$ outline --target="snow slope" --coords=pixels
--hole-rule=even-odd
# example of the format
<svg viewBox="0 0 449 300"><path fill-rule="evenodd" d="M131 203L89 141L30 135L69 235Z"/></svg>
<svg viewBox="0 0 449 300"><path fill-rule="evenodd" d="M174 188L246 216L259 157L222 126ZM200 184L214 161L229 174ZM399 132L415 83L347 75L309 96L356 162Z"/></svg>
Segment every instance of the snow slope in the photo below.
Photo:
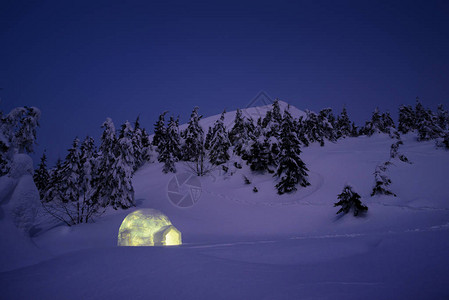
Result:
<svg viewBox="0 0 449 300"><path fill-rule="evenodd" d="M384 134L369 137L349 138L323 146L313 145L303 149L302 157L310 171L311 186L289 195L277 196L272 175L253 175L246 166L231 176L224 176L219 169L200 179L202 192L197 204L189 208L175 207L167 198L168 184L175 174L162 174L162 164L148 164L136 173L133 180L136 193L137 207L126 211L109 211L94 223L70 227L60 226L42 231L33 238L37 254L25 264L0 268L0 299L146 299L151 298L174 299L449 299L449 200L447 189L449 182L449 152L434 148L433 142L416 142L413 135L404 136L402 150L414 164L395 161L388 174L393 182L391 188L399 197L369 196L374 179L372 174L377 164L387 161L392 140ZM156 208L165 213L183 234L183 245L174 247L116 247L118 227L127 214L139 208ZM351 215L337 216L333 203L347 181L351 183L369 209L366 216L356 219ZM189 171L188 166L178 163L178 174ZM218 116L203 119L203 126L214 122ZM243 174L252 180L252 185L244 185ZM260 192L252 192L255 185Z"/></svg>

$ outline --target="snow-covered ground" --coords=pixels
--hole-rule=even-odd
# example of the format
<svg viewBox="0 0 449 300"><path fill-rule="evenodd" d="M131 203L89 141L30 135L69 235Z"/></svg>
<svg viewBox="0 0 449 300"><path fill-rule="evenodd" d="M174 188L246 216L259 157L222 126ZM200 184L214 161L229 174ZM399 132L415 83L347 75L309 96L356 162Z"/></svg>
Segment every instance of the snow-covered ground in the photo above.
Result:
<svg viewBox="0 0 449 300"><path fill-rule="evenodd" d="M253 175L246 166L229 176L217 170L200 179L202 192L197 204L188 208L175 207L167 198L168 184L175 174L162 174L162 164L148 164L136 173L133 180L137 207L126 211L109 211L93 223L70 227L60 226L38 232L31 241L16 239L2 228L0 279L0 299L449 299L449 152L435 148L433 142L416 142L413 135L404 136L401 150L414 164L395 161L388 172L392 182L391 189L397 196L370 196L376 165L388 160L392 140L384 134L370 137L349 138L323 146L313 145L303 149L302 158L309 169L311 185L289 195L277 196L272 175ZM183 245L171 247L117 247L117 234L121 223L127 214L139 208L155 208L165 213L183 234ZM356 218L351 215L337 216L334 204L345 183L351 183L369 209L365 216ZM178 175L189 171L188 166L178 163ZM253 182L249 185L244 184L243 174ZM205 121L212 124L213 118Z"/></svg>

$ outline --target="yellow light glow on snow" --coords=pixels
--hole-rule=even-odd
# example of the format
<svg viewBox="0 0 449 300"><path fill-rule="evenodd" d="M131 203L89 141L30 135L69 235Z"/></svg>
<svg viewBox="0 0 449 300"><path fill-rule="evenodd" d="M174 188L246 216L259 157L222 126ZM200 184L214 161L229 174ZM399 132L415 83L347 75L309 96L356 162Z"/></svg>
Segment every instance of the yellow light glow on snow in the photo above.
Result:
<svg viewBox="0 0 449 300"><path fill-rule="evenodd" d="M173 226L167 216L166 216L159 211L154 209L141 209L129 214L123 221L120 227L118 235L118 246L151 246L174 245L181 245L182 243L181 233Z"/></svg>

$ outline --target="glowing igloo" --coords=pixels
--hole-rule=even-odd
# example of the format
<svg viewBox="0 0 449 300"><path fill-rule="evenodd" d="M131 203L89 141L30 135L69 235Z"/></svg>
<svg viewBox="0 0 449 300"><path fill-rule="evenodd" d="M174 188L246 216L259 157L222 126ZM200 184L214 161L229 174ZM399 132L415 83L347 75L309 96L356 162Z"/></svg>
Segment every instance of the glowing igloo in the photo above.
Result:
<svg viewBox="0 0 449 300"><path fill-rule="evenodd" d="M155 209L141 209L128 214L123 221L119 229L118 238L118 246L159 246L182 245L181 232L174 227L166 215Z"/></svg>

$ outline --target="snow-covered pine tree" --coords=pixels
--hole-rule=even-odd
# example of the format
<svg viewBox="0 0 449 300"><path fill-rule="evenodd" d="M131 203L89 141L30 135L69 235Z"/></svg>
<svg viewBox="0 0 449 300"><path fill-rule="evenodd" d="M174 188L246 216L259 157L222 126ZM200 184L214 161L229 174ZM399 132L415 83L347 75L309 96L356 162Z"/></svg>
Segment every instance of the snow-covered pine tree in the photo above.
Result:
<svg viewBox="0 0 449 300"><path fill-rule="evenodd" d="M133 135L133 131L130 122L126 122L122 125L117 143L115 159L111 169L115 170L111 179L113 183L113 188L110 195L110 205L115 209L119 208L126 209L135 205L134 200L134 190L132 184L132 175L134 171L134 167L136 160L134 156L133 141L132 139Z"/></svg>
<svg viewBox="0 0 449 300"><path fill-rule="evenodd" d="M244 118L240 109L237 109L233 127L232 128L229 133L229 139L232 145L235 146L236 142L236 141L240 140L242 135L244 131Z"/></svg>
<svg viewBox="0 0 449 300"><path fill-rule="evenodd" d="M371 120L367 121L366 122L364 128L361 130L362 134L369 136L373 135L375 133L384 132L382 131L383 127L382 124L381 115L378 108L376 106L376 108L372 115Z"/></svg>
<svg viewBox="0 0 449 300"><path fill-rule="evenodd" d="M117 146L124 149L117 149L116 158L121 154L126 155L123 158L127 165L129 165L132 169L132 174L136 168L136 165L139 164L139 160L141 156L141 136L139 136L140 142L136 144L134 137L135 132L130 123L127 120L121 127L118 138L117 142ZM140 149L136 149L135 146L140 147ZM121 153L119 151L117 150L121 150Z"/></svg>
<svg viewBox="0 0 449 300"><path fill-rule="evenodd" d="M36 186L39 192L41 201L44 199L48 186L50 178L50 176L47 167L47 157L45 151L44 151L37 169L35 171L33 177Z"/></svg>
<svg viewBox="0 0 449 300"><path fill-rule="evenodd" d="M211 144L211 140L213 135L213 131L212 127L209 126L208 130L205 137L204 147L206 150L210 150Z"/></svg>
<svg viewBox="0 0 449 300"><path fill-rule="evenodd" d="M145 135L140 125L140 119L138 115L134 123L134 127L132 133L132 146L135 159L135 163L133 169L135 171L144 164L147 150L143 145L144 139L145 139L144 135Z"/></svg>
<svg viewBox="0 0 449 300"><path fill-rule="evenodd" d="M326 109L322 109L318 115L318 121L319 125L318 125L322 130L324 137L328 140L333 142L337 140L336 139L337 134L335 128L336 121L331 108L324 108Z"/></svg>
<svg viewBox="0 0 449 300"><path fill-rule="evenodd" d="M264 135L268 138L272 137L279 138L281 131L281 125L283 117L281 113L279 101L275 100L272 105L272 107L271 111L268 111L264 118L262 122L262 126L265 130L265 134Z"/></svg>
<svg viewBox="0 0 449 300"><path fill-rule="evenodd" d="M359 214L364 212L368 210L368 207L364 205L363 204L360 199L361 199L360 195L354 191L353 190L352 186L346 184L341 194L340 194L336 197L340 200L336 203L334 203L334 207L341 206L337 213L338 214L342 212L347 214L352 208L354 216L358 216Z"/></svg>
<svg viewBox="0 0 449 300"><path fill-rule="evenodd" d="M306 118L303 123L304 125L304 129L305 135L310 143L319 142L321 146L324 146L324 138L325 136L324 129L318 119L318 115L312 111L306 110Z"/></svg>
<svg viewBox="0 0 449 300"><path fill-rule="evenodd" d="M64 184L66 184L62 181L63 175L63 163L62 161L59 157L54 168L50 169L49 174L50 175L49 180L48 187L46 191L45 195L43 199L41 199L43 203L46 203L52 201L62 201L62 194L61 194L64 189Z"/></svg>
<svg viewBox="0 0 449 300"><path fill-rule="evenodd" d="M280 180L276 185L279 194L288 193L297 190L297 186L298 184L303 187L309 186L307 170L305 163L300 158L301 149L300 151L300 142L293 127L293 120L289 111L285 109L281 127L281 138L279 158L279 164L275 174Z"/></svg>
<svg viewBox="0 0 449 300"><path fill-rule="evenodd" d="M403 145L402 139L401 141L400 139L391 145L390 150L390 158L393 159L397 157L400 160L407 163L411 164L411 163L405 155L399 152L399 149L401 145Z"/></svg>
<svg viewBox="0 0 449 300"><path fill-rule="evenodd" d="M295 129L295 131L299 139L303 146L307 147L309 144L309 142L306 135L305 125L303 120L303 116L300 116L299 119L294 119L293 125Z"/></svg>
<svg viewBox="0 0 449 300"><path fill-rule="evenodd" d="M94 185L96 190L96 194L95 198L98 199L100 204L104 207L108 206L111 200L111 195L115 187L114 184L113 179L115 171L113 168L116 158L117 138L114 123L109 117L101 126L104 130L101 137L101 142L98 155L98 171L94 180Z"/></svg>
<svg viewBox="0 0 449 300"><path fill-rule="evenodd" d="M154 125L154 134L152 142L152 145L158 147L161 142L162 142L164 138L166 133L165 122L165 115L167 114L167 110L160 115L158 120Z"/></svg>
<svg viewBox="0 0 449 300"><path fill-rule="evenodd" d="M355 125L355 122L352 122L351 125L351 136L354 137L358 137L359 135L359 130L358 126Z"/></svg>
<svg viewBox="0 0 449 300"><path fill-rule="evenodd" d="M231 145L224 123L225 111L223 111L220 118L215 122L214 127L212 131L213 134L210 141L210 145L209 158L210 162L214 165L219 165L224 163L228 161L230 157L228 151Z"/></svg>
<svg viewBox="0 0 449 300"><path fill-rule="evenodd" d="M195 107L192 112L188 125L186 129L182 134L185 141L181 149L181 156L184 161L189 161L193 162L198 160L204 151L204 133L202 128L199 124L199 120L203 117L198 114L199 107Z"/></svg>
<svg viewBox="0 0 449 300"><path fill-rule="evenodd" d="M248 157L248 162L252 171L259 172L263 173L267 171L271 173L273 172L269 169L270 161L270 145L267 138L261 136L253 141L250 150Z"/></svg>
<svg viewBox="0 0 449 300"><path fill-rule="evenodd" d="M391 117L389 112L384 112L386 113L382 113L381 118L381 128L379 128L381 132L389 134L393 133L395 130L395 125L393 120Z"/></svg>
<svg viewBox="0 0 449 300"><path fill-rule="evenodd" d="M171 116L167 126L165 137L161 141L158 148L159 155L157 160L164 163L163 172L166 173L171 172L176 173L176 169L175 164L179 159L181 154L180 135L179 134L178 119L176 120Z"/></svg>
<svg viewBox="0 0 449 300"><path fill-rule="evenodd" d="M141 128L142 134L142 138L141 142L142 146L142 152L141 163L142 165L146 163L147 162L151 161L152 153L153 153L153 149L152 145L150 141L149 135L145 129L146 128Z"/></svg>
<svg viewBox="0 0 449 300"><path fill-rule="evenodd" d="M439 104L437 110L436 120L436 124L438 125L441 131L444 131L449 130L449 112L446 110L444 108L442 104Z"/></svg>
<svg viewBox="0 0 449 300"><path fill-rule="evenodd" d="M405 134L415 129L415 115L414 111L412 107L408 105L401 105L399 109L399 114L398 129L401 133Z"/></svg>
<svg viewBox="0 0 449 300"><path fill-rule="evenodd" d="M61 191L62 193L62 198L63 202L78 202L80 196L81 174L81 164L80 157L81 155L79 147L79 139L75 138L72 144L72 147L67 151L69 152L63 164L63 171L62 180L65 184L64 183L65 188Z"/></svg>
<svg viewBox="0 0 449 300"><path fill-rule="evenodd" d="M416 125L418 133L418 140L420 141L424 141L438 138L441 134L441 132L438 126L434 123L434 119L435 119L431 112L429 110L419 121L418 120Z"/></svg>
<svg viewBox="0 0 449 300"><path fill-rule="evenodd" d="M337 118L336 126L337 130L337 138L348 137L346 136L351 136L351 122L347 113L346 107L343 107L342 111L338 117Z"/></svg>
<svg viewBox="0 0 449 300"><path fill-rule="evenodd" d="M391 183L391 179L386 175L387 167L392 163L388 161L384 163L377 166L376 167L374 174L373 172L375 179L375 184L372 190L371 196L378 195L392 195L396 197L394 193L389 190L389 186Z"/></svg>
<svg viewBox="0 0 449 300"><path fill-rule="evenodd" d="M244 151L245 145L249 143L251 134L254 130L254 125L252 120L247 120L243 117L240 109L237 109L236 115L233 127L229 133L229 139L232 146L234 146L233 151L236 155L240 156L244 155Z"/></svg>
<svg viewBox="0 0 449 300"><path fill-rule="evenodd" d="M97 199L94 199L95 190L93 185L98 171L97 164L97 152L94 139L87 135L81 144L80 148L80 152L81 178L81 195L83 203L90 204L97 204Z"/></svg>

